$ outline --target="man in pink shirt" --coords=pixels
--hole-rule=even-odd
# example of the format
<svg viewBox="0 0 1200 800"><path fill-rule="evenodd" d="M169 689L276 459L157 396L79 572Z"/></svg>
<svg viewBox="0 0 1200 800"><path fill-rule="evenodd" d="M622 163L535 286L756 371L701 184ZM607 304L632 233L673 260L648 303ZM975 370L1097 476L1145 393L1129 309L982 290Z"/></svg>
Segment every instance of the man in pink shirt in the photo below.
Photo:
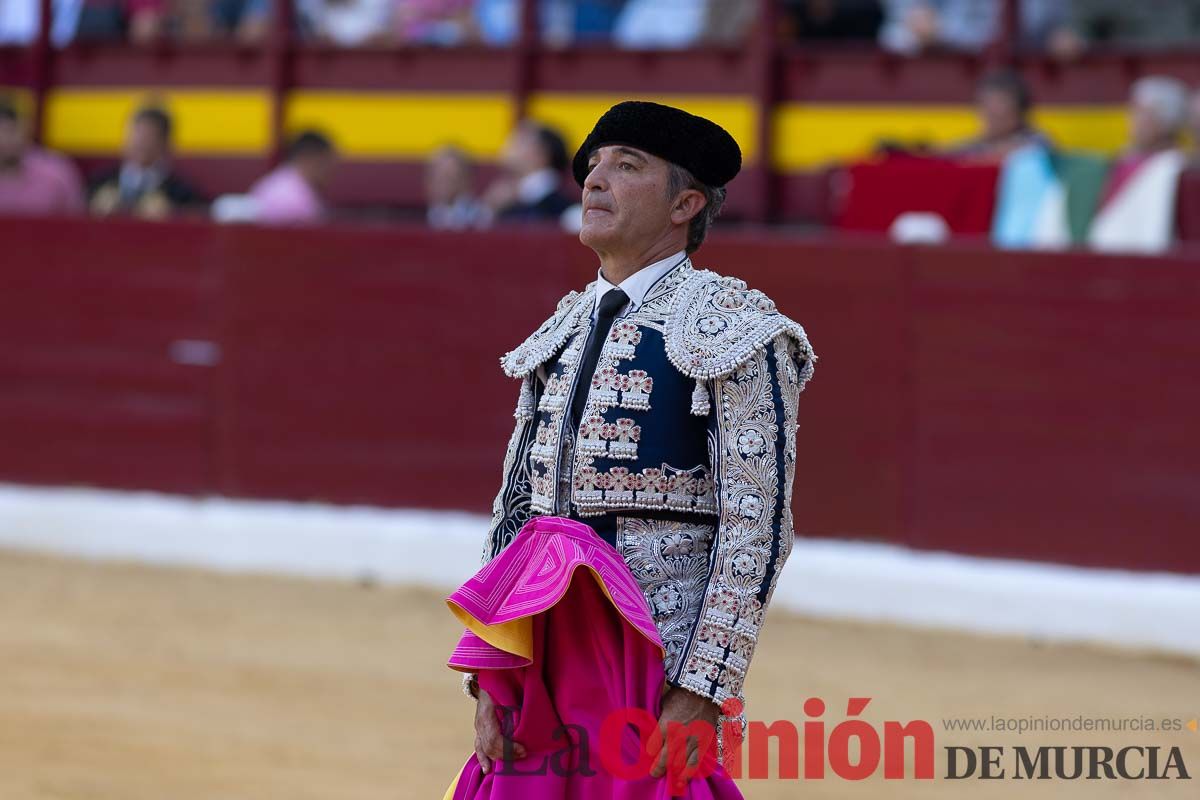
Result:
<svg viewBox="0 0 1200 800"><path fill-rule="evenodd" d="M265 223L310 223L324 220L326 213L326 207L322 196L331 180L337 156L330 140L323 135L313 131L304 131L289 144L286 162L256 182L248 192L256 206L255 220Z"/></svg>
<svg viewBox="0 0 1200 800"><path fill-rule="evenodd" d="M79 173L71 162L60 155L29 146L24 128L13 106L0 99L0 214L64 214L81 213L84 209L83 187Z"/></svg>

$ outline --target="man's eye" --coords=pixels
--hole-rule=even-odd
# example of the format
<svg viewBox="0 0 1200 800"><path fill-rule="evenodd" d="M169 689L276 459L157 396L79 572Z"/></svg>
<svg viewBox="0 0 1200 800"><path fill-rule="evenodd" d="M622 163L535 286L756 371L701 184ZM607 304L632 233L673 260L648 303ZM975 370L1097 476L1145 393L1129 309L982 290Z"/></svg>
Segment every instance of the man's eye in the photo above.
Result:
<svg viewBox="0 0 1200 800"><path fill-rule="evenodd" d="M634 169L634 165L628 162L620 162L620 168L626 170L626 171Z"/></svg>

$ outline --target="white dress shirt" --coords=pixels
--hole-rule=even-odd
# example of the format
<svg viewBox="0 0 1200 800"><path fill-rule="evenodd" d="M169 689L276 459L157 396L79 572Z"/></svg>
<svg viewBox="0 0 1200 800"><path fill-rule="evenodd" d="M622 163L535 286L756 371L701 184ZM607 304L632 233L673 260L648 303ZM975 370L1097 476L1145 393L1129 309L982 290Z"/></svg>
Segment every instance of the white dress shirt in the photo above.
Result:
<svg viewBox="0 0 1200 800"><path fill-rule="evenodd" d="M534 205L555 192L560 188L562 181L562 174L548 167L526 175L519 180L517 187L517 200L524 205Z"/></svg>
<svg viewBox="0 0 1200 800"><path fill-rule="evenodd" d="M672 255L640 269L616 286L607 280L598 268L591 317L593 324L597 316L600 300L610 289L619 288L630 298L618 311L617 316L621 316L640 307L650 287L661 277L687 258L686 251L678 251ZM544 363L536 368L539 379L544 383L547 378ZM593 333L588 332L588 341Z"/></svg>
<svg viewBox="0 0 1200 800"><path fill-rule="evenodd" d="M592 317L595 321L601 299L610 289L619 288L629 297L629 301L618 312L618 317L630 311L637 310L642 303L650 287L660 278L685 259L687 255L685 251L680 251L636 271L618 285L614 285L605 278L602 271L598 268Z"/></svg>

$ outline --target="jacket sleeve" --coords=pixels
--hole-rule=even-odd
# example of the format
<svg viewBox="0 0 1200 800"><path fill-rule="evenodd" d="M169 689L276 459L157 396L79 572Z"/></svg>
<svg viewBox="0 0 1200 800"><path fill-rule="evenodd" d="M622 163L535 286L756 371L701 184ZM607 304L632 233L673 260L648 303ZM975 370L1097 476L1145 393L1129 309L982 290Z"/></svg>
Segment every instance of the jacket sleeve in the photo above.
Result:
<svg viewBox="0 0 1200 800"><path fill-rule="evenodd" d="M541 381L536 372L522 377L520 393L514 415L516 422L504 457L501 486L493 502L492 517L484 542L481 564L486 564L514 539L516 534L531 516L531 482L529 453L534 437L533 419L537 395L541 388Z"/></svg>
<svg viewBox="0 0 1200 800"><path fill-rule="evenodd" d="M668 682L720 703L732 697L742 699L743 683L778 576L793 546L791 500L795 461L798 396L812 367L791 338L780 334L729 375L712 381L712 410L709 423L709 441L718 501L718 520L709 558L707 583L700 611Z"/></svg>

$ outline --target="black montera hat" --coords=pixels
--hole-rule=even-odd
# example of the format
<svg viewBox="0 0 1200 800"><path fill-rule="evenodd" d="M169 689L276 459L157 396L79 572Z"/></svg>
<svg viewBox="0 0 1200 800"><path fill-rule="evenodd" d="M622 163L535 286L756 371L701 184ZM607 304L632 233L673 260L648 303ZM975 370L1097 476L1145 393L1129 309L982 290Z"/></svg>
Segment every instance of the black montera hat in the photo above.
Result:
<svg viewBox="0 0 1200 800"><path fill-rule="evenodd" d="M594 150L604 145L623 144L642 150L684 167L703 183L713 187L722 187L735 177L741 166L741 151L732 136L716 123L674 107L643 101L625 101L614 106L602 115L575 155L572 166L575 180L582 187L588 173L588 160Z"/></svg>

